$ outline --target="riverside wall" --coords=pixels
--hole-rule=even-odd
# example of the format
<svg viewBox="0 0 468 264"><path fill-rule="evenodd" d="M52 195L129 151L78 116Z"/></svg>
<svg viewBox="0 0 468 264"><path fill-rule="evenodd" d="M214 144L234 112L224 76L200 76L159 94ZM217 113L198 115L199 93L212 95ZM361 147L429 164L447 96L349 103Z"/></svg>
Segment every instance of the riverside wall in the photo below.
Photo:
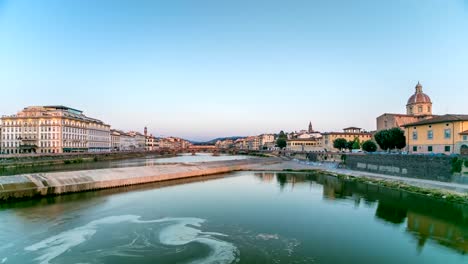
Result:
<svg viewBox="0 0 468 264"><path fill-rule="evenodd" d="M449 182L458 181L451 171L451 163L452 157L444 156L416 155L401 155L379 154L345 154L344 160L346 167L353 170L370 172L404 177L425 179Z"/></svg>
<svg viewBox="0 0 468 264"><path fill-rule="evenodd" d="M40 196L52 195L101 189L140 184L178 179L232 172L232 171L247 170L262 164L266 165L281 162L277 159L273 158L256 158L254 159L193 163L179 163L140 167L119 168L91 170L60 172L28 174L0 177L0 201L12 199L25 199Z"/></svg>

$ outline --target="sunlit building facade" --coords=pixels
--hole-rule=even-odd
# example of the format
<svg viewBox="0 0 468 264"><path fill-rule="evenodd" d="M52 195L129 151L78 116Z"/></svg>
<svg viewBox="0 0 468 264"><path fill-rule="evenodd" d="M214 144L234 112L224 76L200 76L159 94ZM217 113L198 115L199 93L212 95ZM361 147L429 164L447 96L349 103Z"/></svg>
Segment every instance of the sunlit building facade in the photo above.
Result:
<svg viewBox="0 0 468 264"><path fill-rule="evenodd" d="M62 106L31 106L26 108L14 115L4 116L1 119L2 126L1 143L1 153L6 154L31 153L53 153L76 152L106 152L110 151L111 147L110 126L99 120L85 116L82 111L68 107Z"/></svg>

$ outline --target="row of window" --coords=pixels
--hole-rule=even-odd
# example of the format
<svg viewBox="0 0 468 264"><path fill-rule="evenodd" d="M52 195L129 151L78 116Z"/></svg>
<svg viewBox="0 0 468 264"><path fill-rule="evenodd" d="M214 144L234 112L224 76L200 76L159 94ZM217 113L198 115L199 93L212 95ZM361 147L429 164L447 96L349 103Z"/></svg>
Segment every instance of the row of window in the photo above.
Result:
<svg viewBox="0 0 468 264"><path fill-rule="evenodd" d="M87 123L73 122L74 121L63 120L60 122L57 120L40 120L38 121L29 122L17 121L7 121L3 122L4 127L5 126L27 126L48 125L66 125L80 127L87 127ZM89 125L94 127L105 128L106 126L98 124L89 124Z"/></svg>
<svg viewBox="0 0 468 264"><path fill-rule="evenodd" d="M444 152L451 152L451 146L444 146ZM427 152L433 152L433 146L427 146ZM418 146L413 146L413 152L418 152Z"/></svg>
<svg viewBox="0 0 468 264"><path fill-rule="evenodd" d="M451 129L445 129L444 132L444 139L451 139L451 133L452 135ZM434 134L433 130L428 130L427 133L427 138L428 140L432 140L434 138ZM413 130L412 135L413 140L418 140L418 132Z"/></svg>
<svg viewBox="0 0 468 264"><path fill-rule="evenodd" d="M422 113L423 111L423 106L418 106L418 113ZM414 114L414 112L413 107L410 107L410 114ZM427 108L427 112L431 112L431 106L428 106Z"/></svg>

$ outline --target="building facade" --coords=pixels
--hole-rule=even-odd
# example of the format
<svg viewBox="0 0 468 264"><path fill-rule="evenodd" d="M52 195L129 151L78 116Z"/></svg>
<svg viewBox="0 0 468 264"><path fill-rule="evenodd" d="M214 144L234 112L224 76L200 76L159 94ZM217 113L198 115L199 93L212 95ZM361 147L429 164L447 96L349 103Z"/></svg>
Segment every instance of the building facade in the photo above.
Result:
<svg viewBox="0 0 468 264"><path fill-rule="evenodd" d="M438 153L449 154L468 154L468 115L449 115L438 116L433 118L412 123L405 125L405 134L407 142L407 148L409 153L418 154Z"/></svg>
<svg viewBox="0 0 468 264"><path fill-rule="evenodd" d="M99 120L85 116L82 111L64 106L33 106L25 108L15 115L5 116L1 118L2 127L1 144L3 154L32 153L56 153L73 152L102 151L106 152L111 150L110 126Z"/></svg>
<svg viewBox="0 0 468 264"><path fill-rule="evenodd" d="M148 151L154 151L159 149L159 139L151 135L147 136L146 137L145 146L145 150Z"/></svg>
<svg viewBox="0 0 468 264"><path fill-rule="evenodd" d="M364 131L360 128L354 127L349 127L344 129L343 128L343 132L330 132L322 133L322 138L321 140L323 149L326 151L339 151L338 149L334 148L333 143L336 139L340 138L344 138L348 141L359 140L360 143L363 143L364 141L371 140L372 138L372 133Z"/></svg>
<svg viewBox="0 0 468 264"><path fill-rule="evenodd" d="M415 93L409 97L407 101L406 108L406 114L401 114L385 113L380 116L376 118L377 124L377 131L379 131L396 127L403 129L406 124L413 123L422 120L429 119L435 116L432 113L432 103L431 99L428 95L424 93L422 85L418 82L415 88Z"/></svg>
<svg viewBox="0 0 468 264"><path fill-rule="evenodd" d="M111 151L120 151L121 149L121 135L124 133L122 132L117 130L111 129Z"/></svg>
<svg viewBox="0 0 468 264"><path fill-rule="evenodd" d="M288 139L287 142L286 150L292 151L313 152L319 152L324 151L321 140L318 140L314 138L306 138L304 139L298 138L294 139Z"/></svg>

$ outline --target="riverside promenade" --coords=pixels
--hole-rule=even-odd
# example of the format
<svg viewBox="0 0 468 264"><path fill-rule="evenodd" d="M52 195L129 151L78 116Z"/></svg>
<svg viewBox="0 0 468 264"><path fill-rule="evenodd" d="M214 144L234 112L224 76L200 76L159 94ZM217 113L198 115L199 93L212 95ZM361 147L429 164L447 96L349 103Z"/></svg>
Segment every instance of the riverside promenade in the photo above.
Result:
<svg viewBox="0 0 468 264"><path fill-rule="evenodd" d="M0 177L0 200L19 199L25 199L40 196L52 195L101 189L171 180L225 173L243 170L251 170L257 166L263 165L266 166L280 163L282 159L276 158L254 158L250 159L206 162L188 163L174 163L151 166L102 169L27 174Z"/></svg>

